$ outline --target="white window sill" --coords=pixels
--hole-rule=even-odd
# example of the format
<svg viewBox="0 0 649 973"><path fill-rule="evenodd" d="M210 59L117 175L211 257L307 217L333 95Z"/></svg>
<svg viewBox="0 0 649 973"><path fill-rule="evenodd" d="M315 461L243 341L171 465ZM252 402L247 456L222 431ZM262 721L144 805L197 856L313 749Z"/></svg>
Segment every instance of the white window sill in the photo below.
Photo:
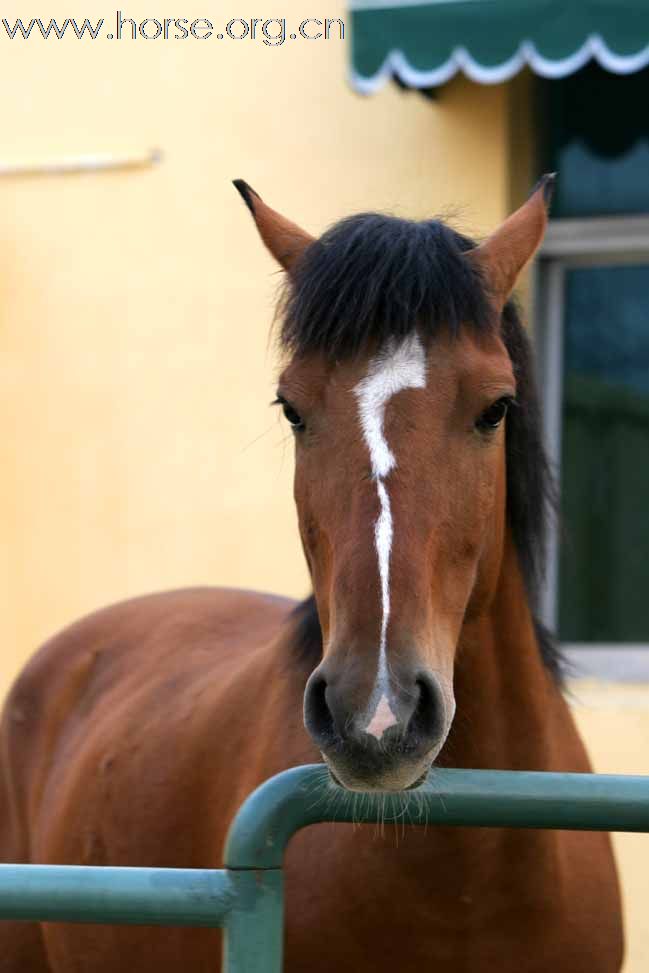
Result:
<svg viewBox="0 0 649 973"><path fill-rule="evenodd" d="M562 643L562 650L568 665L567 677L569 681L584 679L623 683L649 683L649 644L623 643L618 644L594 643Z"/></svg>

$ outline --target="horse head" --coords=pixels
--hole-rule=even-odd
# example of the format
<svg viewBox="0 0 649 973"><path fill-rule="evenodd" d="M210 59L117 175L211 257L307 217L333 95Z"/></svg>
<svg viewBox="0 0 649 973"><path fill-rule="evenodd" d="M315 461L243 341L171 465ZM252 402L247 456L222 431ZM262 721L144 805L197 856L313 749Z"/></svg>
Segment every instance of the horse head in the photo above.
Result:
<svg viewBox="0 0 649 973"><path fill-rule="evenodd" d="M519 274L544 236L552 177L545 177L524 205L479 246L437 220L417 222L369 213L341 221L316 240L266 205L243 181L236 182L264 242L287 274L280 338L286 359L278 384L277 399L295 436L294 492L302 542L312 580L323 639L323 658L308 680L304 698L304 723L336 780L349 789L402 790L420 781L442 749L455 715L453 679L459 636L467 620L487 612L498 583L507 531L507 424L525 404L518 401L518 373L504 331L504 309Z"/></svg>

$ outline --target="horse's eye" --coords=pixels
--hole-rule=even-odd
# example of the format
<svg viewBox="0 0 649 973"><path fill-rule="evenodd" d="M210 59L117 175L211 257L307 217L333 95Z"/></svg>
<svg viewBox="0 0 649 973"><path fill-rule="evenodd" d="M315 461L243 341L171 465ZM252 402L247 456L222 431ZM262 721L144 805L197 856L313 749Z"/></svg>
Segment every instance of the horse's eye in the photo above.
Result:
<svg viewBox="0 0 649 973"><path fill-rule="evenodd" d="M503 397L495 402L482 413L476 422L476 428L481 431L486 432L495 430L502 422L512 401L510 397Z"/></svg>
<svg viewBox="0 0 649 973"><path fill-rule="evenodd" d="M304 423L301 417L293 407L286 401L281 402L284 415L287 420L294 429L299 430L304 428Z"/></svg>

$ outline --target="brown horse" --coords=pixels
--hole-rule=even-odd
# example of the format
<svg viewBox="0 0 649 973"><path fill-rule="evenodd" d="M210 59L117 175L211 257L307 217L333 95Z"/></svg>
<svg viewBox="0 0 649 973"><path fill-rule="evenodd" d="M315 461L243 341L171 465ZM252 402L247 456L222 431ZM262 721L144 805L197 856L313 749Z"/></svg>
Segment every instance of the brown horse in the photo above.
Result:
<svg viewBox="0 0 649 973"><path fill-rule="evenodd" d="M249 592L203 589L152 595L107 608L73 625L42 648L19 678L6 703L2 728L1 858L13 862L218 867L226 828L244 797L266 778L287 767L324 758L332 774L331 799L350 790L403 790L414 787L435 762L467 767L588 772L589 763L561 693L559 656L532 616L548 490L527 340L508 295L543 236L550 177L515 214L479 247L438 221L413 222L375 214L352 216L315 240L269 208L244 182L236 183L268 248L288 273L280 337L286 360L276 397L296 435L295 493L301 534L315 596L298 607L285 599ZM608 836L596 833L407 828L377 833L373 826L323 825L298 834L287 853L287 970L291 973L414 973L425 968L460 973L617 973L623 951L618 885ZM0 923L0 965L8 973L211 971L218 966L218 930Z"/></svg>

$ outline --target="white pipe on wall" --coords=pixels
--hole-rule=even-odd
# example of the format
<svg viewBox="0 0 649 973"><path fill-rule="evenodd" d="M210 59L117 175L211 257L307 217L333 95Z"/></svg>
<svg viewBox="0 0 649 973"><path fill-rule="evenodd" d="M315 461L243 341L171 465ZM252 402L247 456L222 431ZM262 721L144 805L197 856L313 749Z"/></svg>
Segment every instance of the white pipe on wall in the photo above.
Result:
<svg viewBox="0 0 649 973"><path fill-rule="evenodd" d="M159 164L162 159L162 152L158 149L152 149L143 154L130 156L86 155L67 157L51 161L36 161L8 163L0 161L0 177L11 177L61 175L81 173L136 169L152 167Z"/></svg>

